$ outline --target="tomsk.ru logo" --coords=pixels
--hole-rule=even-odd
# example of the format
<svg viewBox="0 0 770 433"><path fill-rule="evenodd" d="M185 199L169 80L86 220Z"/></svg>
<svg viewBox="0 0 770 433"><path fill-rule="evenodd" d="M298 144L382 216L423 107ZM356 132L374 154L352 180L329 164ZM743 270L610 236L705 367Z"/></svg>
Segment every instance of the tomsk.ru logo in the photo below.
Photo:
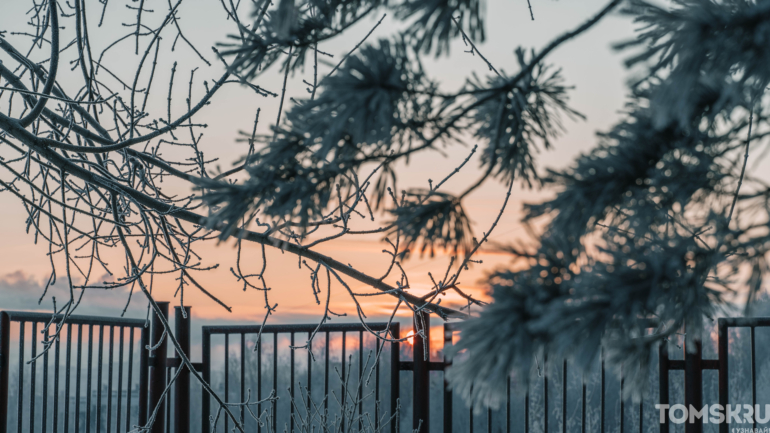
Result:
<svg viewBox="0 0 770 433"><path fill-rule="evenodd" d="M682 404L656 404L655 408L659 410L661 424L665 422L666 412L668 413L668 418L673 424L693 423L701 419L703 424L720 424L724 423L733 424L765 424L770 422L770 404L764 404L763 416L759 415L761 405L741 404L723 406L719 404L711 405L704 405L700 410L691 405L687 407ZM770 433L770 427L759 428L748 427L744 428L733 428L731 433Z"/></svg>

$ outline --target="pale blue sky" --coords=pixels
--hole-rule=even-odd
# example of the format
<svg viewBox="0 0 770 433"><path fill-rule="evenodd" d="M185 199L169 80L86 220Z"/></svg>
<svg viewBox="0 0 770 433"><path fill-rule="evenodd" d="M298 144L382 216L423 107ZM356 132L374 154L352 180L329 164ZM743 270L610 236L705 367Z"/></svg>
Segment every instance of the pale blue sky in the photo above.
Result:
<svg viewBox="0 0 770 433"><path fill-rule="evenodd" d="M608 17L588 32L558 48L546 60L561 68L568 84L576 86L570 94L572 107L586 115L587 121L578 122L566 121L567 133L555 142L555 149L539 156L539 167L564 167L578 154L596 145L595 131L606 129L617 120L624 103L624 82L628 74L622 65L622 56L611 49L611 44L634 35L631 21L616 14ZM540 49L556 36L577 26L605 5L603 0L532 0L536 21L531 21L525 0L492 0L486 2L487 41L477 46L496 68L512 73L518 68L513 49L519 47ZM154 117L164 115L171 64L178 61L172 115L182 113L191 68L199 66L193 96L194 101L202 95L200 81L216 79L224 69L210 48L214 43L226 41L226 35L235 31L217 0L185 0L179 11L180 25L213 66L206 68L181 40L173 53L162 49L153 86L157 91L148 102ZM24 233L25 210L16 199L8 194L0 194L3 222L0 231L0 308L11 292L14 299L12 308L34 308L41 293L30 283L42 281L50 273L44 245L34 245L32 235ZM218 156L225 170L245 151L245 143L235 143L238 130L250 130L257 107L261 109L259 132L265 134L276 117L277 99L260 97L243 86L231 84L218 93L212 102L196 119L196 123L207 123L201 147L207 157ZM273 285L281 305L276 320L291 320L306 315L314 317L321 312L309 298L308 274L296 271L296 259L270 252ZM236 310L235 319L257 318L262 314L262 300L253 294L244 294L228 270L232 263L233 251L230 245L206 248L204 257L208 263L221 262L220 269L205 277ZM481 59L463 52L462 42L458 40L452 46L451 56L437 59L428 56L423 60L430 75L441 82L444 90L457 89L474 71L482 77L490 73ZM402 169L400 188L411 186L427 186L427 179L443 178L463 159L474 142L468 141L468 148L455 147L447 150L447 157L434 153L419 155ZM125 7L131 0L109 0L104 27L92 31L91 40L96 54L117 38L132 31L121 23L133 23L136 15ZM478 232L485 231L494 218L503 198L503 187L492 182L471 196L466 205ZM358 241L343 241L320 249L364 268L383 262L377 238ZM516 190L496 232L498 242L525 237L518 222L522 202L540 201L551 192ZM104 63L123 80L130 82L140 57L133 54L134 38L130 38L104 56ZM364 20L349 32L319 47L335 56L335 63L365 35L382 15L376 15ZM26 31L25 15L30 6L23 0L3 0L0 30ZM427 279L427 272L442 269L448 258L440 256L433 262L414 260L404 266L414 271L415 285ZM474 158L469 166L447 184L449 190L456 191L479 177L478 158ZM84 307L97 309L109 305L120 309L125 301L123 293L86 297ZM272 91L280 93L282 76L274 67L260 75L253 83ZM487 255L483 266L476 266L464 282L473 286L487 269L507 262L507 257ZM289 78L288 97L306 96L302 79L312 80L312 67ZM146 0L145 7L156 10L144 19L154 27L169 8L165 0ZM191 292L189 301L209 317L218 317L222 312ZM74 94L80 78L79 71L64 67L60 81ZM389 15L369 40L391 35L398 25ZM95 0L87 0L90 23L98 22L102 5ZM66 19L63 40L67 43L74 33L74 21ZM9 40L20 48L29 47L25 39L9 35ZM161 47L170 47L175 31L164 36ZM26 290L13 290L15 281L26 281ZM75 58L71 47L63 56L66 62ZM243 1L241 14L250 13L247 2ZM145 83L149 62L139 83ZM321 66L319 74L327 73L331 67ZM139 42L142 50L149 41L145 39ZM2 61L11 61L1 54Z"/></svg>

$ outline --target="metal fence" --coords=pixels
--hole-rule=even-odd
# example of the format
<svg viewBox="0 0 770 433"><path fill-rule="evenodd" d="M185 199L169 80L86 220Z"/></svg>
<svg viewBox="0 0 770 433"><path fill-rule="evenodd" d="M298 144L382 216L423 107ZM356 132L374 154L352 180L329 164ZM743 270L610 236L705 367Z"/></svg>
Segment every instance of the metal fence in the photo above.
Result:
<svg viewBox="0 0 770 433"><path fill-rule="evenodd" d="M46 328L46 324L62 320L61 316L46 314L8 311L0 313L0 432L97 432L127 431L137 424L145 424L147 415L147 395L139 391L147 388L147 352L139 349L148 343L148 331L143 320L79 316L70 316L49 349L45 351L41 340L48 340L57 329L55 324ZM10 389L11 379L16 381L15 389ZM16 348L11 347L11 340L17 340ZM17 351L15 359L10 354Z"/></svg>
<svg viewBox="0 0 770 433"><path fill-rule="evenodd" d="M708 369L718 369L719 391L719 404L725 407L730 403L729 392L730 394L729 352L730 328L750 328L750 369L752 406L756 407L757 403L757 361L756 328L770 328L770 318L719 318L718 323L719 336L718 349L718 359L714 362L709 362ZM720 426L720 433L729 433L730 425L723 422ZM694 387L698 393L695 397L700 398L700 387ZM757 429L756 414L752 428Z"/></svg>
<svg viewBox="0 0 770 433"><path fill-rule="evenodd" d="M320 352L322 359L314 361L310 350L306 351L305 369L302 379L298 375L294 349L289 351L289 384L288 395L290 400L288 418L288 430L294 431L297 406L295 400L305 400L305 410L311 411L314 404L311 400L314 384L323 386L322 413L328 414L333 399L329 397L334 390L330 341L336 338L341 342L339 383L336 388L339 393L339 406L344 409L350 392L345 388L343 378L348 378L353 371L347 371L354 367L353 358L355 354L356 379L348 384L348 388L356 389L355 396L362 396L365 383L365 368L371 366L374 379L372 401L379 402L384 390L389 394L389 414L395 413L399 391L399 343L384 343L391 345L388 377L381 381L381 362L365 363L364 335L368 336L366 329L360 324L327 324L320 327L316 337L323 345ZM291 347L305 344L318 325L286 325L206 326L202 328L203 379L212 384L211 370L213 350L212 336L223 336L224 342L222 354L224 358L223 393L226 400L243 402L247 401L246 387L247 381L245 364L248 351L256 354L251 361L257 365L251 381L256 379L257 401L267 397L263 392L263 382L267 382L269 389L278 391L279 371L279 335L287 335ZM238 364L236 396L230 386L232 375L230 357L231 341L237 342ZM201 418L202 425L208 425L210 413L210 395L203 391ZM276 400L269 403L269 416L273 429L277 431L278 409ZM381 417L381 407L376 404L372 407L374 414L374 427L378 429ZM388 323L373 323L367 325L370 330L377 332L388 330ZM383 351L382 342L377 339L373 357L379 357ZM350 350L347 344L349 336L357 337L357 348ZM241 423L245 422L246 408L242 405L237 409ZM399 324L393 324L390 328L390 336L399 337ZM359 398L356 404L359 418L363 416L363 399ZM264 354L263 343L271 344L271 351ZM303 378L305 385L298 398L296 389L302 383ZM226 417L223 421L224 431L229 431L229 421ZM345 416L341 414L340 422L344 430ZM265 357L272 358L266 367L263 361ZM254 341L254 346L247 349L247 341ZM261 432L263 428L257 423L256 431ZM392 422L391 431L396 432L396 425ZM314 373L321 376L314 380ZM257 334L261 338L256 342Z"/></svg>
<svg viewBox="0 0 770 433"><path fill-rule="evenodd" d="M573 413L578 415L578 419L569 431L597 431L603 433L609 429L623 433L631 430L625 419L634 411L635 430L641 433L645 431L645 411L649 412L654 407L641 400L631 408L623 398L618 398L619 408L616 422L608 426L607 394L623 395L624 377L609 382L602 351L593 370L597 380L592 382L583 370L570 382L570 374L573 368L566 358L549 362L547 355L542 359L536 378L518 378L525 383L514 384L508 376L506 387L506 396L501 409L496 410L488 409L478 414L462 400L458 402L447 381L443 381L442 395L443 403L442 430L446 433L465 431L472 433L479 430L488 432L537 431L567 433L569 425L567 420L568 402L573 401ZM443 371L453 363L446 355L446 349L452 346L458 329L457 323L445 323L444 328L444 363L437 368ZM589 398L589 385L599 392L598 416L593 426L588 426ZM675 360L674 365L659 363L661 378L666 377L665 381L661 380L658 395L662 395L661 389L668 390L669 385L667 372L680 366ZM536 387L540 395L537 413L532 409L531 398ZM668 359L668 347L661 346L661 359ZM511 396L512 388L524 396L516 401ZM655 323L643 321L643 329L651 329ZM463 423L457 423L457 412L464 412ZM484 419L482 423L477 422L480 415ZM477 424L483 424L481 430Z"/></svg>
<svg viewBox="0 0 770 433"><path fill-rule="evenodd" d="M681 402L700 408L703 402L703 371L718 371L718 402L724 406L730 403L730 376L737 366L728 371L728 359L732 354L730 334L732 328L749 328L751 403L757 404L757 364L755 328L770 327L770 318L719 319L716 358L704 359L702 347L680 348L676 360L670 356L674 345L662 345L659 353L654 397L633 405L620 398L625 381L606 374L603 359L598 360L595 381L579 375L566 360L543 360L543 372L513 395L511 379L503 408L474 414L442 377L451 360L429 360L430 327L421 330L428 339L415 338L411 345L412 360L403 360L403 345L376 340L361 324L325 324L317 332L312 352L287 349L305 345L317 325L288 325L202 326L202 362L191 365L229 405L247 431L265 432L264 425L247 419L255 414L269 419L272 430L296 431L302 415L314 410L330 418L335 410L343 423L347 406L361 429L365 414L374 413L373 427L380 427L382 418L391 423L387 429L395 433L399 422L388 417L396 413L399 397L408 402L401 420L424 432L543 432L629 431L669 433L669 422L658 423L653 403ZM156 411L152 432L191 432L191 418L200 416L201 432L209 432L212 426L230 431L233 424L224 416L213 426L218 410L208 393L198 389L178 356L169 357L168 338L159 343L163 334L159 319L153 316L149 328L143 320L70 316L56 339L48 340L62 317L39 313L0 312L0 433L121 432L143 425ZM174 336L189 357L191 341L190 307L185 314L176 306ZM457 330L452 323L444 325L444 347L450 347ZM283 402L257 403L273 390L282 393ZM686 423L685 432L703 432L702 423ZM366 394L381 405L346 399ZM598 404L590 413L588 394L598 394ZM390 326L390 337L398 339L401 332L397 323ZM370 330L385 331L387 323L368 324ZM168 303L158 303L164 316L168 317ZM680 391L671 396L672 385L681 381ZM729 432L730 424L721 424L720 433ZM191 410L191 403L200 404L199 413ZM166 390L172 377L177 379L167 394ZM52 341L46 352L42 341ZM652 412L656 421L645 423ZM573 413L568 426L567 412Z"/></svg>

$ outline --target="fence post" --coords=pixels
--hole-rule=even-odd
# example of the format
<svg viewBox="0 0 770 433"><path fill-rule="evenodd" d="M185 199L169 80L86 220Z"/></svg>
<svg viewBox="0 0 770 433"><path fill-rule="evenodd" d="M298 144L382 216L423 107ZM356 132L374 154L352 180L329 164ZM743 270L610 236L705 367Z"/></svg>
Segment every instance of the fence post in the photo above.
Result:
<svg viewBox="0 0 770 433"><path fill-rule="evenodd" d="M138 425L142 426L146 425L148 417L149 377L149 352L146 348L150 343L150 329L146 327L141 327L141 333L139 350L140 358L139 385L139 396Z"/></svg>
<svg viewBox="0 0 770 433"><path fill-rule="evenodd" d="M168 396L161 402L161 398L165 389L167 380L167 346L168 338L164 338L156 350L151 358L149 412L151 415L157 406L158 408L156 417L151 430L152 433L163 433L165 429L165 421L166 407ZM152 316L151 339L151 347L156 346L163 336L164 330L160 318L153 312ZM169 302L156 302L167 321Z"/></svg>
<svg viewBox="0 0 770 433"><path fill-rule="evenodd" d="M181 357L178 353L176 358L180 361L177 367L182 369L177 378L175 384L174 417L175 433L186 433L190 431L190 371L181 362ZM184 315L180 306L175 306L175 336L183 352L189 358L190 352L191 306L184 307Z"/></svg>
<svg viewBox="0 0 770 433"><path fill-rule="evenodd" d="M423 312L419 312L414 315L413 362L413 427L415 431L424 432L429 432L429 413L430 379L429 368L430 346L430 328L429 315ZM418 336L419 330L424 333L425 339Z"/></svg>
<svg viewBox="0 0 770 433"><path fill-rule="evenodd" d="M7 312L0 312L0 433L7 433L7 427L8 396L10 361L10 351L9 347L10 337L10 320Z"/></svg>
<svg viewBox="0 0 770 433"><path fill-rule="evenodd" d="M702 347L700 341L696 340L693 343L695 349L691 351L689 347L685 346L685 406L689 409L693 407L699 411L703 406L702 401ZM691 422L687 421L685 428L685 433L702 433L703 429L703 425L702 418L696 418Z"/></svg>
<svg viewBox="0 0 770 433"><path fill-rule="evenodd" d="M398 406L400 394L400 343L396 342L391 344L391 369L390 378L391 384L390 403L391 429L391 433L396 433L399 429L399 417L395 417ZM391 339L398 340L400 337L400 328L399 323L393 323L390 325L391 335Z"/></svg>
<svg viewBox="0 0 770 433"><path fill-rule="evenodd" d="M669 405L669 364L668 341L664 339L659 346L659 403L662 405ZM669 433L669 423L668 410L666 410L660 426L660 433ZM602 395L602 404L604 401L604 395ZM602 411L602 417L604 417L604 411Z"/></svg>
<svg viewBox="0 0 770 433"><path fill-rule="evenodd" d="M728 390L728 329L726 320L721 317L718 321L718 363L719 367L718 374L718 395L719 403L723 409L727 406L729 397ZM719 433L729 433L729 425L726 421L719 425Z"/></svg>
<svg viewBox="0 0 770 433"><path fill-rule="evenodd" d="M211 350L210 345L211 339L211 335L209 331L206 327L202 327L202 376L205 383L211 385L210 371L211 367ZM209 417L210 413L210 396L205 388L201 387L202 396L201 397L202 401L201 414L201 432L206 433L211 429ZM258 371L262 371L260 366Z"/></svg>
<svg viewBox="0 0 770 433"><path fill-rule="evenodd" d="M453 394L449 387L446 375L447 373L447 368L451 362L447 353L448 349L453 345L453 331L451 325L448 323L444 323L444 344L443 348L444 362L444 383L443 428L444 433L452 433L453 429L452 409L453 407ZM510 402L507 407L510 408Z"/></svg>

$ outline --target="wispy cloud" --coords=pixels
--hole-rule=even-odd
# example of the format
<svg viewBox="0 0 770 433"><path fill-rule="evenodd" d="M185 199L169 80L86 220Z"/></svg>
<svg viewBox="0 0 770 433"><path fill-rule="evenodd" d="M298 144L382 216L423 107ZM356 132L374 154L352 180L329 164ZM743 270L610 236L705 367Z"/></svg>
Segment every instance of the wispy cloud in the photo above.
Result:
<svg viewBox="0 0 770 433"><path fill-rule="evenodd" d="M52 312L54 298L58 309L70 299L69 286L65 278L60 278L46 290L47 278L39 278L19 270L0 276L0 310L18 310ZM75 314L110 316L116 317L121 315L129 299L130 289L126 288L119 288L110 290L104 290L92 289L83 294L82 300ZM135 290L125 315L127 317L142 317L146 311L147 303L142 294ZM74 294L76 299L80 298L81 290L76 289Z"/></svg>

